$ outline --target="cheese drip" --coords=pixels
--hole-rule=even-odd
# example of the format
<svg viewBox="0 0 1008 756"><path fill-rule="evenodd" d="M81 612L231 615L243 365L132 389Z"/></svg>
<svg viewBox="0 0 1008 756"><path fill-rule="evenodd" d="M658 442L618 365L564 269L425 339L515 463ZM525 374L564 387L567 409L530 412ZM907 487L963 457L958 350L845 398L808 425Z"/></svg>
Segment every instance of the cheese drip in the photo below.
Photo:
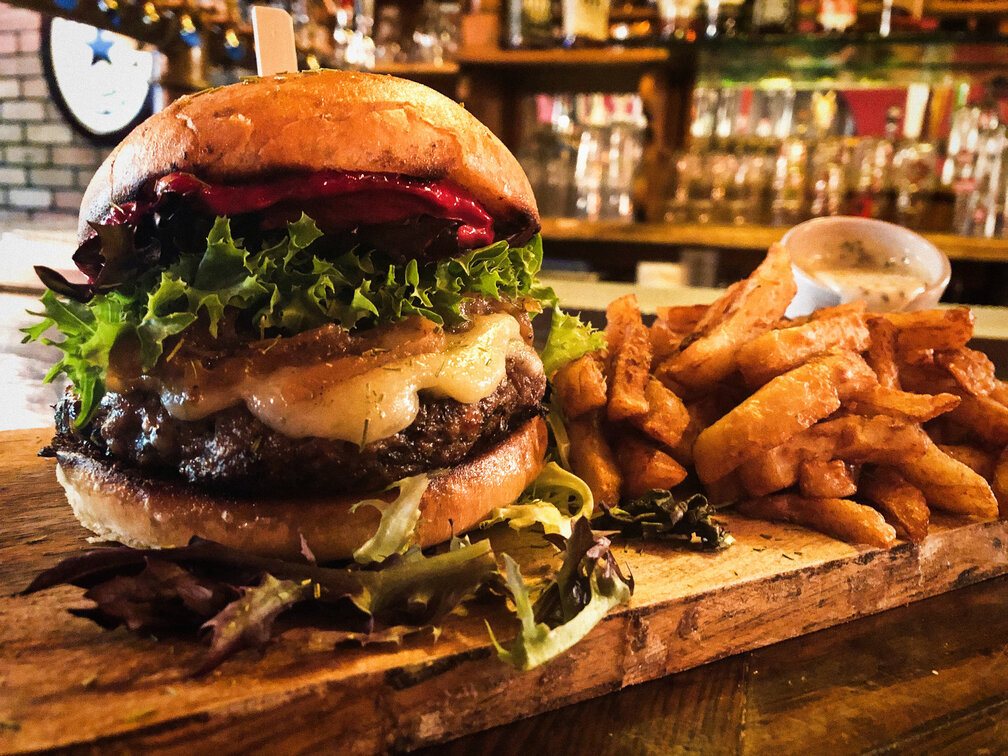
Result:
<svg viewBox="0 0 1008 756"><path fill-rule="evenodd" d="M250 412L271 429L293 438L319 437L363 444L393 435L413 424L419 409L418 391L426 390L470 405L488 396L505 380L507 356L538 357L521 337L519 324L512 316L500 313L476 317L470 330L446 335L445 351L420 354L396 360L349 378L342 377L327 363L305 366L279 368L264 376L250 377L219 390L190 394L162 386L161 401L170 414L182 420L198 419L243 400Z"/></svg>

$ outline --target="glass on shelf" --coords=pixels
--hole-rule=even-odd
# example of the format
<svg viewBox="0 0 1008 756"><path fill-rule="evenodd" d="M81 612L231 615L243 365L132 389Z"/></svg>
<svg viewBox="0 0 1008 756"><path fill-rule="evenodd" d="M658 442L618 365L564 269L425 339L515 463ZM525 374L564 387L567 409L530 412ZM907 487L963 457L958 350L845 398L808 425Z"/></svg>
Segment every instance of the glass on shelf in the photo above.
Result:
<svg viewBox="0 0 1008 756"><path fill-rule="evenodd" d="M577 94L539 94L534 97L534 122L527 131L531 133L516 153L533 187L542 215L629 222L634 219L634 187L644 150L646 126L642 101L638 94L581 93Z"/></svg>
<svg viewBox="0 0 1008 756"><path fill-rule="evenodd" d="M775 226L787 226L796 225L807 217L806 196L808 153L808 144L803 139L790 138L782 141L775 165L773 184L773 200L771 206L771 224Z"/></svg>

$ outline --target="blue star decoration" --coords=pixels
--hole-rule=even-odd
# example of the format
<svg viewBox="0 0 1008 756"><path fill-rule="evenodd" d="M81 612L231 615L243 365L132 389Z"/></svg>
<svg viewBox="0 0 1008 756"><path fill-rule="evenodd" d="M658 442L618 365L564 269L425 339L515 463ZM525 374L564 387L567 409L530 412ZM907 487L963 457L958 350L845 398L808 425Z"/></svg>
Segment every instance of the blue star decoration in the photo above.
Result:
<svg viewBox="0 0 1008 756"><path fill-rule="evenodd" d="M104 61L111 64L109 56L109 52L115 43L113 39L108 39L103 36L103 31L99 29L96 32L96 36L94 40L88 43L93 55L91 64L92 66L101 61Z"/></svg>

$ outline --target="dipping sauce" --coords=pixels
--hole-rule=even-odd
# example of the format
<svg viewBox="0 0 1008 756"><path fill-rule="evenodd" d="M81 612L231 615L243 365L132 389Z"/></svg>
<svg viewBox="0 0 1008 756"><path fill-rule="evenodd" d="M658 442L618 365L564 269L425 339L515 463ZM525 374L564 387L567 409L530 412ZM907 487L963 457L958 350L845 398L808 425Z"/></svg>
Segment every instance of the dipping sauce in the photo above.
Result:
<svg viewBox="0 0 1008 756"><path fill-rule="evenodd" d="M845 241L833 249L809 256L800 263L801 268L810 276L839 295L842 301L866 300L868 310L877 312L900 311L927 289L927 278L923 271L917 269L907 257L893 258L891 251L871 250L860 241Z"/></svg>

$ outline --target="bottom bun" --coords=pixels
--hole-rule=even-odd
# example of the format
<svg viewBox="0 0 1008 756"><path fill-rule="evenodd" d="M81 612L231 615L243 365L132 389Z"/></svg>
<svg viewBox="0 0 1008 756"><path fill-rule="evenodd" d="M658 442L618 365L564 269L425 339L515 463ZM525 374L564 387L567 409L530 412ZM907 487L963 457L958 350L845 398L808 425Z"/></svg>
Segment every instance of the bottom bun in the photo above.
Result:
<svg viewBox="0 0 1008 756"><path fill-rule="evenodd" d="M114 463L74 450L59 449L57 475L77 519L101 540L115 540L131 546L160 548L186 545L194 535L255 554L292 559L302 557L301 536L319 561L350 558L355 550L375 534L381 517L375 508L366 506L349 513L354 504L373 495L296 498L237 498L199 491L183 483L146 479ZM421 516L416 541L421 547L432 546L471 529L495 508L511 504L541 471L547 443L546 424L537 416L488 452L432 478L421 500Z"/></svg>

